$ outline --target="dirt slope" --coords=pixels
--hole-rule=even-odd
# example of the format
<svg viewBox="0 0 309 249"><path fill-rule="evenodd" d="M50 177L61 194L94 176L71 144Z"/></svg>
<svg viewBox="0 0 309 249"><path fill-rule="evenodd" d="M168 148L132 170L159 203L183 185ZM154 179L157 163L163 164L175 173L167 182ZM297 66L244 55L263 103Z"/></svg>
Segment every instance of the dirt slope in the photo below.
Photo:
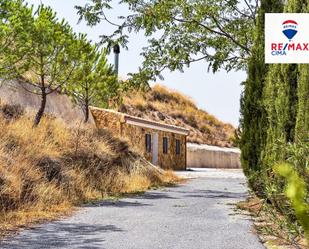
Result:
<svg viewBox="0 0 309 249"><path fill-rule="evenodd" d="M156 85L149 91L145 93L137 92L131 93L124 97L122 105L117 109L128 114L169 124L181 126L190 129L189 142L200 143L224 147L233 147L234 128L231 124L227 124L220 121L214 116L209 114L205 111L197 108L197 107L191 99L175 91L170 90L160 85Z"/></svg>
<svg viewBox="0 0 309 249"><path fill-rule="evenodd" d="M67 126L62 120L45 115L38 127L33 127L33 115L24 112L21 106L14 105L0 104L0 239L9 232L30 223L55 218L59 214L66 213L75 205L104 198L113 195L119 195L123 193L136 193L152 187L171 183L178 179L173 173L163 171L152 165L139 155L130 150L126 142L114 137L106 131L96 129L89 125L75 127Z"/></svg>

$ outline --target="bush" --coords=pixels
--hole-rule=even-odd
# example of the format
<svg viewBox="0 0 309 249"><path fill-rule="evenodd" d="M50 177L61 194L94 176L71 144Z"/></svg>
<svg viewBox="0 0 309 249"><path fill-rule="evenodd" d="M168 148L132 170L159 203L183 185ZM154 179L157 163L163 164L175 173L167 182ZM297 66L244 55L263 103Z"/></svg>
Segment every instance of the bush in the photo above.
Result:
<svg viewBox="0 0 309 249"><path fill-rule="evenodd" d="M285 191L286 195L290 201L296 216L299 222L302 226L308 243L309 243L309 215L308 194L305 181L302 177L301 178L292 165L284 163L285 164L279 164L274 167L275 172L286 179L287 185Z"/></svg>
<svg viewBox="0 0 309 249"><path fill-rule="evenodd" d="M13 105L5 104L1 106L0 110L3 115L4 118L9 119L16 119L20 117L24 114L24 110L21 105Z"/></svg>
<svg viewBox="0 0 309 249"><path fill-rule="evenodd" d="M210 128L206 125L202 125L202 127L200 127L201 132L205 133L210 134L211 132Z"/></svg>

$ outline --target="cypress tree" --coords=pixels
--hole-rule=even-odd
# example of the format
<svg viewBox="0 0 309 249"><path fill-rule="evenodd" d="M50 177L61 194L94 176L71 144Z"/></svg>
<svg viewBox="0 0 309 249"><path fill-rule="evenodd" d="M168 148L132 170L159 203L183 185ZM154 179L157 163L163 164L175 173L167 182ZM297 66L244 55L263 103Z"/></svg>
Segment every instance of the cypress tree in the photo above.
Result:
<svg viewBox="0 0 309 249"><path fill-rule="evenodd" d="M278 108L286 109L286 116L281 118L279 116L278 120L284 120L285 124L283 132L285 132L286 138L286 142L294 142L295 134L295 129L297 116L298 96L299 72L299 66L295 64L290 64L288 65L282 65L281 69L281 73L283 76L283 87L279 88L279 93L278 98L283 97L281 98L286 98L286 101L282 101L282 105ZM285 13L306 13L307 0L289 0L285 8Z"/></svg>
<svg viewBox="0 0 309 249"><path fill-rule="evenodd" d="M251 56L248 63L248 77L244 84L244 91L241 100L241 116L240 125L242 133L240 144L242 152L241 159L245 174L249 177L249 183L256 191L260 187L254 184L258 183L254 177L261 169L261 154L266 142L267 121L265 108L262 102L263 94L265 83L265 75L267 74L268 68L264 60L264 33L265 13L282 11L282 2L279 0L262 0L260 6L256 23L256 27L254 43Z"/></svg>
<svg viewBox="0 0 309 249"><path fill-rule="evenodd" d="M296 125L295 132L295 139L298 143L298 141L304 141L309 142L309 65L298 65L299 71L299 76L297 94L298 98L297 111ZM304 11L304 12L308 13L309 11L309 1L305 0L304 0L302 4ZM303 6L307 5L307 7L306 8Z"/></svg>
<svg viewBox="0 0 309 249"><path fill-rule="evenodd" d="M296 108L298 99L297 96L298 68L296 64L284 65L271 65L268 72L263 95L263 103L266 111L268 123L266 143L261 155L263 167L263 170L271 169L274 163L279 160L284 160L285 155L282 147L288 142L293 142L294 138L296 119Z"/></svg>
<svg viewBox="0 0 309 249"><path fill-rule="evenodd" d="M265 170L271 169L274 163L277 161L285 159L285 151L283 147L290 142L294 142L296 121L297 120L299 92L298 95L299 67L295 64L281 64L283 65L276 64L269 67L266 83L265 84L263 100L264 105L267 115L268 125L266 143L261 155L262 159L262 163ZM301 12L305 12L306 1L302 0L290 0L284 8L284 12L290 12L294 13ZM304 74L301 78L307 78Z"/></svg>
<svg viewBox="0 0 309 249"><path fill-rule="evenodd" d="M309 113L308 96L309 68L307 65L287 64L270 65L267 74L263 96L263 102L267 117L267 130L266 143L261 153L261 172L263 185L262 190L264 196L271 200L273 204L281 213L286 213L285 208L289 205L281 203L284 201L277 193L283 193L285 184L282 178L275 177L273 170L273 166L278 162L283 161L292 156L294 152L291 153L289 144L295 143L295 137L308 138L308 111ZM300 0L291 0L287 2L283 12L290 12L294 13L301 12L306 12L306 1ZM304 172L301 165L295 165L299 172Z"/></svg>
<svg viewBox="0 0 309 249"><path fill-rule="evenodd" d="M308 141L309 137L309 66L307 65L299 65L299 71L298 92L297 91L298 99L297 112L296 133L295 131L296 141L300 140L309 142Z"/></svg>

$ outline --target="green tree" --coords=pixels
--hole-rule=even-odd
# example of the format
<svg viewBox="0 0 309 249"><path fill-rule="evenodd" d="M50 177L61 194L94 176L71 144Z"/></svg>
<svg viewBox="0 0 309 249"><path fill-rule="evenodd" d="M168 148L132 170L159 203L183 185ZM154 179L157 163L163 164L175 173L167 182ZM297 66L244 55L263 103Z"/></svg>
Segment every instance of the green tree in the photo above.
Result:
<svg viewBox="0 0 309 249"><path fill-rule="evenodd" d="M275 165L274 170L277 174L285 178L287 182L287 185L285 191L286 196L288 197L290 201L296 216L299 222L302 226L304 230L305 237L309 243L309 206L306 200L308 195L305 182L303 178L299 176L298 172L294 169L292 165L286 163L282 164Z"/></svg>
<svg viewBox="0 0 309 249"><path fill-rule="evenodd" d="M84 122L88 122L89 118L89 106L92 105L104 107L108 107L109 100L117 96L119 88L118 82L112 66L108 64L106 57L106 50L99 50L98 46L89 43L84 34L79 39L79 44L78 67L75 69L67 87L68 92L75 103L82 107L85 118Z"/></svg>
<svg viewBox="0 0 309 249"><path fill-rule="evenodd" d="M277 194L283 192L284 184L280 179L270 177L273 173L273 165L278 162L285 161L288 156L287 146L291 143L297 145L302 141L296 141L300 138L302 140L308 138L308 125L306 128L306 117L308 114L305 107L306 103L308 108L308 102L306 100L306 94L308 98L308 78L307 71L308 69L306 65L287 64L270 65L268 70L262 99L266 112L267 121L266 142L263 146L260 156L260 166L259 176L263 175L264 192L267 194L268 198L276 202L281 196ZM287 1L283 12L306 12L306 1L299 0ZM303 171L300 165L297 165L298 173L302 175ZM278 209L286 213L288 208L283 211L278 204ZM282 204L281 207L290 205ZM272 189L273 191L266 190Z"/></svg>
<svg viewBox="0 0 309 249"><path fill-rule="evenodd" d="M209 62L209 66L214 72L222 68L229 70L246 68L247 59L251 52L253 31L258 1L242 0L244 1L234 0L197 0L193 1L189 0L164 1L134 0L124 0L120 3L128 7L128 16L119 17L123 22L119 25L112 23L106 16L106 10L111 9L110 0L94 0L84 6L77 6L81 19L85 19L89 25L95 25L103 21L107 22L116 26L116 31L110 36L103 35L103 42L110 44L118 43L126 47L128 40L128 33L133 32L144 32L149 39L149 45L143 50L144 62L139 73L135 75L138 80L141 74L145 80L153 79L158 75L166 68L173 70L183 70L184 66L188 66L193 62L204 60Z"/></svg>
<svg viewBox="0 0 309 249"><path fill-rule="evenodd" d="M30 31L29 29L33 23L32 8L25 5L23 0L2 0L0 3L0 77L5 80L6 79L11 79L17 77L14 70L14 66L18 64L19 71L25 71L28 65L27 61L23 59L28 52L26 44L29 42Z"/></svg>
<svg viewBox="0 0 309 249"><path fill-rule="evenodd" d="M60 90L67 82L76 66L76 60L74 60L74 56L76 56L76 37L71 28L64 20L58 21L55 12L49 7L41 5L34 14L34 21L29 30L30 30L29 41L23 45L23 49L28 52L24 55L23 60L27 63L28 67L26 73L18 63L14 67L14 71L16 75L22 76L27 79L27 84L21 83L25 90L41 97L41 101L39 109L34 120L34 125L37 126L40 122L45 110L47 100L47 96L55 91Z"/></svg>
<svg viewBox="0 0 309 249"><path fill-rule="evenodd" d="M297 92L298 101L297 108L297 114L295 132L295 139L296 143L306 140L308 143L309 139L309 86L308 81L309 83L309 66L304 64L302 65L298 65L299 73L298 85ZM302 12L307 13L309 12L309 2L307 1L303 1L302 6Z"/></svg>
<svg viewBox="0 0 309 249"><path fill-rule="evenodd" d="M240 146L242 151L241 158L242 164L245 172L248 177L252 187L256 190L260 190L263 180L257 181L259 178L254 176L259 175L262 166L261 163L261 154L266 142L266 133L268 125L265 109L263 103L263 94L265 83L265 77L269 67L265 65L264 56L264 20L265 13L272 12L280 12L282 9L282 1L278 0L262 0L258 14L254 36L254 43L248 65L248 77L244 85L244 91L241 100L241 118L240 122L241 132L241 137Z"/></svg>
<svg viewBox="0 0 309 249"><path fill-rule="evenodd" d="M307 65L299 65L299 76L297 94L298 98L297 111L297 115L295 133L296 138L295 139L298 143L298 140L305 140L309 141L309 108L309 83L308 85L309 79L309 66Z"/></svg>
<svg viewBox="0 0 309 249"><path fill-rule="evenodd" d="M264 155L264 165L270 167L278 160L284 160L285 157L284 153L284 149L280 148L281 146L285 146L285 143L290 143L295 141L295 130L297 115L298 98L297 94L298 90L299 72L299 67L295 64L283 65L271 65L269 70L264 93L264 104L266 108L269 124L267 132L267 142L263 153ZM292 1L288 1L284 8L284 12L289 12L293 13L302 12L306 10L303 0L294 0Z"/></svg>

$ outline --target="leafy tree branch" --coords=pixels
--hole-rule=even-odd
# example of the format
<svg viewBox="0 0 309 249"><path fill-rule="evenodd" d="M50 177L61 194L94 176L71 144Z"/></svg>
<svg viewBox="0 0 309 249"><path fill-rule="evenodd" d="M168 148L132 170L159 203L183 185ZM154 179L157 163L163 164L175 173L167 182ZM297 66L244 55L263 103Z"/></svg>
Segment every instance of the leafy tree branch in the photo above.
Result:
<svg viewBox="0 0 309 249"><path fill-rule="evenodd" d="M209 68L215 72L221 69L230 70L246 69L247 60L251 53L253 33L258 5L258 1L220 0L222 1L206 0L197 0L193 1L187 0L166 1L124 0L119 3L128 6L129 15L119 17L119 20L123 22L119 25L107 19L105 12L111 9L113 0L93 0L83 6L76 6L81 20L85 20L91 26L106 22L111 23L117 27L112 35L102 35L102 43L111 45L117 43L121 44L124 48L128 46L128 35L133 32L144 32L149 39L147 47L143 48L142 56L144 57L144 61L139 73L147 74L149 79L155 79L158 74L160 75L162 68L172 70L184 71L184 65L188 66L202 58L209 64Z"/></svg>

